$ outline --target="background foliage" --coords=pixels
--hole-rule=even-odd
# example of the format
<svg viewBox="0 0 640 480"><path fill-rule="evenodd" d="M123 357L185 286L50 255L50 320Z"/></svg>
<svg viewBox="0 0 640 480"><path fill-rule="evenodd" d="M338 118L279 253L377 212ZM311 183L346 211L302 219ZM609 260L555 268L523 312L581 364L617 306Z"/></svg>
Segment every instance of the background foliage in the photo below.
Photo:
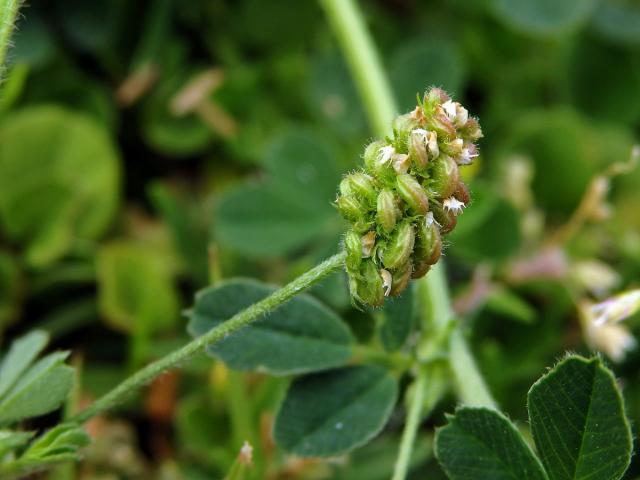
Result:
<svg viewBox="0 0 640 480"><path fill-rule="evenodd" d="M65 409L72 412L145 363L182 344L203 326L197 314L221 302L234 312L232 302L263 297L270 287L249 280L226 281L222 290L204 291L191 312L194 290L234 277L253 277L269 284L281 284L336 251L344 225L331 205L340 175L357 165L363 146L373 137L357 93L320 7L314 2L284 0L200 1L48 0L26 6L10 51L0 111L0 332L4 346L34 328L49 332L49 350L70 350L79 374L76 391ZM579 305L637 285L640 271L639 169L612 180L607 218L592 218L570 235L554 235L571 217L595 177L611 164L628 160L640 126L640 8L631 0L432 0L360 1L403 112L414 104L416 94L430 85L442 86L480 117L485 135L478 163L468 177L475 199L448 240L447 263L457 311L464 314L474 352L496 400L521 430L527 431L526 393L533 382L568 349L588 355L594 345L603 349L621 382L632 426L640 421L640 354L634 350L619 359L585 329ZM395 350L403 348L411 327L393 319L410 317L411 306L397 301L384 311L362 312L352 309L342 276L334 276L286 308L315 308L314 321L291 325L286 310L251 332L260 351L218 347L213 353L239 372L207 357L163 377L112 416L94 419L87 428L94 441L80 467L63 466L47 476L54 479L156 478L179 479L223 478L246 439L254 446L253 478L389 478L403 420L402 408L395 408L381 437L347 457L332 461L302 460L285 455L271 439L276 407L286 390L317 396L319 407L330 408L331 396L323 401L322 382L364 387L357 395L371 395L371 406L387 412L400 391L377 366L357 367L302 377L289 386L288 375L344 365L356 340ZM446 398L421 430L411 478L446 478L433 456L433 426L445 424L444 412L453 412L455 398ZM275 430L276 439L292 451L304 454L305 437L286 424ZM27 422L28 431L46 427L59 421L58 412ZM71 381L62 352L48 359L64 381ZM313 355L309 342L321 334L334 353ZM35 336L27 368L47 342ZM63 429L55 434L81 446L86 441ZM636 457L624 478L639 478L640 466ZM286 349L272 334L288 329ZM297 397L290 395L282 409L291 408ZM626 324L637 333L637 317ZM0 422L21 419L20 411Z"/></svg>

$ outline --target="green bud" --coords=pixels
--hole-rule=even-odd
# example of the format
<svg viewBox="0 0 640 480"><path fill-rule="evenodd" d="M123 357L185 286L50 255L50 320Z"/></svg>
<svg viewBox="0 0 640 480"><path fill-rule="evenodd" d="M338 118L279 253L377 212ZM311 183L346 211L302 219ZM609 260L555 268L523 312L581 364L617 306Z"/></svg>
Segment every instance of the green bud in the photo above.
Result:
<svg viewBox="0 0 640 480"><path fill-rule="evenodd" d="M409 259L414 248L415 236L414 226L408 221L401 223L392 235L383 252L382 257L382 261L385 267L389 269L395 269L406 263Z"/></svg>
<svg viewBox="0 0 640 480"><path fill-rule="evenodd" d="M421 223L417 229L413 257L413 278L420 278L425 275L433 264L437 263L441 255L442 249L442 243L440 233L437 226L429 214L426 221Z"/></svg>
<svg viewBox="0 0 640 480"><path fill-rule="evenodd" d="M381 141L376 141L368 145L364 154L365 167L367 171L379 180L386 182L392 181L395 176L395 173L392 166L392 158L396 153L394 147Z"/></svg>
<svg viewBox="0 0 640 480"><path fill-rule="evenodd" d="M346 234L344 240L344 246L346 253L345 266L351 272L357 272L361 263L362 257L362 249L361 238L359 234L352 230L349 230Z"/></svg>
<svg viewBox="0 0 640 480"><path fill-rule="evenodd" d="M470 142L474 142L483 137L483 136L478 120L474 118L469 118L463 127L459 129L459 133L464 140Z"/></svg>
<svg viewBox="0 0 640 480"><path fill-rule="evenodd" d="M421 171L427 167L428 163L428 154L427 145L428 141L427 137L429 132L423 129L414 129L411 133L410 138L409 153L417 169Z"/></svg>
<svg viewBox="0 0 640 480"><path fill-rule="evenodd" d="M378 196L377 201L377 221L384 231L387 233L391 232L395 227L397 220L401 213L398 208L396 198L393 192L387 189L388 190L382 190Z"/></svg>
<svg viewBox="0 0 640 480"><path fill-rule="evenodd" d="M375 205L377 194L374 179L370 176L361 172L355 172L345 176L341 182L340 187L340 192L344 195L350 195L364 200L369 205Z"/></svg>
<svg viewBox="0 0 640 480"><path fill-rule="evenodd" d="M398 116L393 121L392 127L394 134L396 146L402 151L406 151L408 147L411 131L419 127L418 123L415 118L411 113Z"/></svg>
<svg viewBox="0 0 640 480"><path fill-rule="evenodd" d="M462 153L464 142L462 138L457 138L449 142L443 143L440 149L443 153L452 157L459 157Z"/></svg>
<svg viewBox="0 0 640 480"><path fill-rule="evenodd" d="M450 157L445 155L441 155L438 159L433 162L433 169L431 174L432 182L430 186L438 198L447 198L451 196L456 189L459 181L459 171L457 163Z"/></svg>
<svg viewBox="0 0 640 480"><path fill-rule="evenodd" d="M423 103L425 110L427 114L431 114L435 113L436 109L445 102L450 100L450 97L441 88L434 87L427 91L423 99Z"/></svg>
<svg viewBox="0 0 640 480"><path fill-rule="evenodd" d="M434 130L439 138L445 140L453 140L456 136L456 130L452 122L441 107L439 105L436 109L436 113L428 118L427 124L430 130Z"/></svg>
<svg viewBox="0 0 640 480"><path fill-rule="evenodd" d="M359 201L355 197L347 195L342 195L337 198L336 205L341 215L346 219L354 222L359 221L363 221L367 212L367 208Z"/></svg>
<svg viewBox="0 0 640 480"><path fill-rule="evenodd" d="M385 296L384 295L383 280L373 260L365 260L361 266L360 270L360 274L355 283L355 297L364 303L373 306L380 306L384 301Z"/></svg>
<svg viewBox="0 0 640 480"><path fill-rule="evenodd" d="M409 174L403 174L397 176L396 184L398 192L402 198L409 206L413 213L420 215L425 215L429 208L429 202L425 190L415 178Z"/></svg>
<svg viewBox="0 0 640 480"><path fill-rule="evenodd" d="M434 218L440 226L440 230L441 234L445 234L451 232L455 227L457 223L457 218L454 212L446 209L442 205L433 203L431 210L433 213Z"/></svg>
<svg viewBox="0 0 640 480"><path fill-rule="evenodd" d="M390 291L390 296L397 296L405 290L411 278L412 272L412 266L411 262L408 262L402 266L395 271L392 275L392 283Z"/></svg>

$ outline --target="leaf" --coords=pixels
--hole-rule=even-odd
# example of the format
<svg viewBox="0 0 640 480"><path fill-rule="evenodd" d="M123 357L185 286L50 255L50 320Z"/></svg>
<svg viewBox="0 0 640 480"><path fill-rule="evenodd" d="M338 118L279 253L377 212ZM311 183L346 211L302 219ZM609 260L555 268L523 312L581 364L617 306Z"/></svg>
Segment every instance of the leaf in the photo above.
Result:
<svg viewBox="0 0 640 480"><path fill-rule="evenodd" d="M491 292L486 303L486 308L490 311L522 323L529 324L534 322L537 314L535 309L523 299L515 293L505 288L498 288Z"/></svg>
<svg viewBox="0 0 640 480"><path fill-rule="evenodd" d="M310 296L302 294L272 312L264 319L226 338L217 344L208 348L208 352L220 358L232 368L242 370L261 370L278 375L315 371L343 365L350 357L353 338L349 330L339 317ZM253 280L235 279L197 293L195 306L191 312L188 330L193 336L201 335L230 318L235 314L269 295L276 289Z"/></svg>
<svg viewBox="0 0 640 480"><path fill-rule="evenodd" d="M384 306L377 314L382 322L380 329L380 337L384 348L388 351L393 351L402 347L406 341L411 331L413 325L414 309L414 295L415 285L411 284L399 298L392 299L386 302Z"/></svg>
<svg viewBox="0 0 640 480"><path fill-rule="evenodd" d="M583 25L589 18L596 5L596 0L564 0L560 2L553 0L491 0L490 6L495 14L501 21L514 30L531 35L543 37L556 36L569 33Z"/></svg>
<svg viewBox="0 0 640 480"><path fill-rule="evenodd" d="M34 266L44 266L64 255L71 247L75 238L94 239L102 234L111 221L118 203L119 174L119 160L114 147L105 130L90 117L57 107L42 106L28 108L7 115L0 126L0 221L7 236L25 246L28 263Z"/></svg>
<svg viewBox="0 0 640 480"><path fill-rule="evenodd" d="M31 364L42 351L45 347L48 341L48 336L46 332L34 330L13 342L0 367L0 399L12 387L15 382Z"/></svg>
<svg viewBox="0 0 640 480"><path fill-rule="evenodd" d="M448 417L449 423L437 431L435 449L436 456L451 480L476 480L480 479L503 480L545 480L547 477L540 462L515 427L503 414L491 409L471 407L463 407L458 409L454 415Z"/></svg>
<svg viewBox="0 0 640 480"><path fill-rule="evenodd" d="M441 87L453 95L460 95L466 75L464 63L460 53L455 44L443 39L430 39L418 38L404 44L394 53L390 65L390 75L394 90L397 94L401 111L406 111L415 107L416 95L422 95L426 87L432 85Z"/></svg>
<svg viewBox="0 0 640 480"><path fill-rule="evenodd" d="M341 454L364 444L377 435L386 423L396 402L398 391L397 381L384 368L370 365L350 367L302 377L293 382L277 415L274 430L275 442L286 451L303 457L318 456L323 457Z"/></svg>
<svg viewBox="0 0 640 480"><path fill-rule="evenodd" d="M569 356L533 385L528 396L529 417L536 445L551 480L593 480L616 480L622 477L630 462L632 449L631 431L625 415L622 398L613 375L602 363L600 358L587 359L577 356Z"/></svg>
<svg viewBox="0 0 640 480"><path fill-rule="evenodd" d="M33 436L33 432L22 432L8 431L0 431L0 459L4 458L9 453L26 445L29 440Z"/></svg>
<svg viewBox="0 0 640 480"><path fill-rule="evenodd" d="M97 269L99 304L101 312L110 324L124 331L133 331L136 327L150 333L165 329L173 325L179 317L179 298L173 283L172 265L167 253L157 248L151 248L147 245L130 241L119 241L104 245L99 249L97 259Z"/></svg>
<svg viewBox="0 0 640 480"><path fill-rule="evenodd" d="M86 432L80 427L74 424L62 424L56 426L45 433L34 441L22 456L20 460L41 460L53 457L60 459L74 460L78 458L77 454L79 449L86 446L90 443L90 439Z"/></svg>
<svg viewBox="0 0 640 480"><path fill-rule="evenodd" d="M267 181L261 184L249 183L232 190L222 197L217 204L215 231L215 237L222 244L239 252L258 257L283 255L303 246L313 240L316 244L323 239L333 239L342 226L338 216L331 204L335 196L336 187L340 174L340 169L331 153L319 138L305 130L293 130L275 140L267 150L263 161L268 173Z"/></svg>
<svg viewBox="0 0 640 480"><path fill-rule="evenodd" d="M74 374L72 368L63 363L69 354L66 352L57 352L49 355L41 359L22 375L20 379L0 400L0 425L1 425L44 414L57 409L65 400L72 386Z"/></svg>
<svg viewBox="0 0 640 480"><path fill-rule="evenodd" d="M595 31L608 41L637 48L640 44L640 5L634 0L599 0L597 9L592 17L592 26Z"/></svg>

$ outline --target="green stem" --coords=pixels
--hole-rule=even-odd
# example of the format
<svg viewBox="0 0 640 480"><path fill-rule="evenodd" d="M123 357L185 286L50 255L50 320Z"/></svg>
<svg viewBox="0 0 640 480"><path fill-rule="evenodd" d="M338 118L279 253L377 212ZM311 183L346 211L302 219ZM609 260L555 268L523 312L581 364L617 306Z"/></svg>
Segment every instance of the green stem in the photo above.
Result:
<svg viewBox="0 0 640 480"><path fill-rule="evenodd" d="M138 390L163 373L183 363L202 351L208 346L217 342L254 322L308 288L317 283L331 273L340 269L344 261L344 253L338 253L302 275L259 302L238 313L225 322L170 354L146 366L125 380L87 408L70 419L81 424L94 416L112 408L133 392Z"/></svg>
<svg viewBox="0 0 640 480"><path fill-rule="evenodd" d="M10 44L10 39L15 26L17 15L21 2L21 0L0 0L0 68L1 68L0 72L4 73L6 54Z"/></svg>
<svg viewBox="0 0 640 480"><path fill-rule="evenodd" d="M383 137L389 133L392 121L397 112L395 103L390 86L384 73L379 57L366 27L359 8L354 0L319 0L322 6L343 50L373 129L377 135Z"/></svg>
<svg viewBox="0 0 640 480"><path fill-rule="evenodd" d="M377 135L385 136L388 132L397 110L391 89L383 72L373 41L366 27L357 3L353 0L319 0L338 39L358 88L371 122ZM488 390L459 327L451 333L449 345L449 361L460 398L463 402L495 408L496 405ZM438 327L446 326L453 317L453 313L446 283L443 260L423 278L419 280L421 288L421 297L425 307L425 315L432 325Z"/></svg>
<svg viewBox="0 0 640 480"><path fill-rule="evenodd" d="M425 393L427 386L426 375L419 374L413 385L413 393L410 406L402 436L399 452L395 465L392 480L404 480L408 472L412 452L420 422L424 403Z"/></svg>

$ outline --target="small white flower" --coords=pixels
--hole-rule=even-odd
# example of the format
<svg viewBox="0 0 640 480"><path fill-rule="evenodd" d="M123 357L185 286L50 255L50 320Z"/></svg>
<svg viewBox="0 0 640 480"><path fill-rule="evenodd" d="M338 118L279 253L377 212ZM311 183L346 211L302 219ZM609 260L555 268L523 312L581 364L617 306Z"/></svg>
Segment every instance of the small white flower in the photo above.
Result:
<svg viewBox="0 0 640 480"><path fill-rule="evenodd" d="M453 196L444 200L443 205L444 209L452 212L456 216L461 213L466 204L458 200Z"/></svg>
<svg viewBox="0 0 640 480"><path fill-rule="evenodd" d="M381 268L380 272L383 282L384 295L387 296L390 294L392 285L392 277L391 273L387 270Z"/></svg>
<svg viewBox="0 0 640 480"><path fill-rule="evenodd" d="M433 214L433 212L429 211L425 216L425 225L428 227L430 227L435 221Z"/></svg>
<svg viewBox="0 0 640 480"><path fill-rule="evenodd" d="M473 149L465 146L465 148L463 148L461 153L458 159L458 163L461 165L467 165L471 163L474 158L478 157L478 154L474 147Z"/></svg>
<svg viewBox="0 0 640 480"><path fill-rule="evenodd" d="M590 307L590 312L596 325L602 325L606 323L617 323L627 318L640 310L640 288L622 293Z"/></svg>
<svg viewBox="0 0 640 480"><path fill-rule="evenodd" d="M389 163L393 155L396 153L394 147L390 145L386 145L388 146L381 147L378 154L377 159L377 163L381 166Z"/></svg>
<svg viewBox="0 0 640 480"><path fill-rule="evenodd" d="M619 362L623 360L627 352L634 349L637 344L636 340L633 336L624 326L617 324L610 324L598 325L593 322L588 322L586 327L585 336L588 344L593 348L603 352L615 362Z"/></svg>
<svg viewBox="0 0 640 480"><path fill-rule="evenodd" d="M456 105L453 101L449 100L448 100L442 104L442 107L448 117L452 122L456 119L457 111Z"/></svg>

